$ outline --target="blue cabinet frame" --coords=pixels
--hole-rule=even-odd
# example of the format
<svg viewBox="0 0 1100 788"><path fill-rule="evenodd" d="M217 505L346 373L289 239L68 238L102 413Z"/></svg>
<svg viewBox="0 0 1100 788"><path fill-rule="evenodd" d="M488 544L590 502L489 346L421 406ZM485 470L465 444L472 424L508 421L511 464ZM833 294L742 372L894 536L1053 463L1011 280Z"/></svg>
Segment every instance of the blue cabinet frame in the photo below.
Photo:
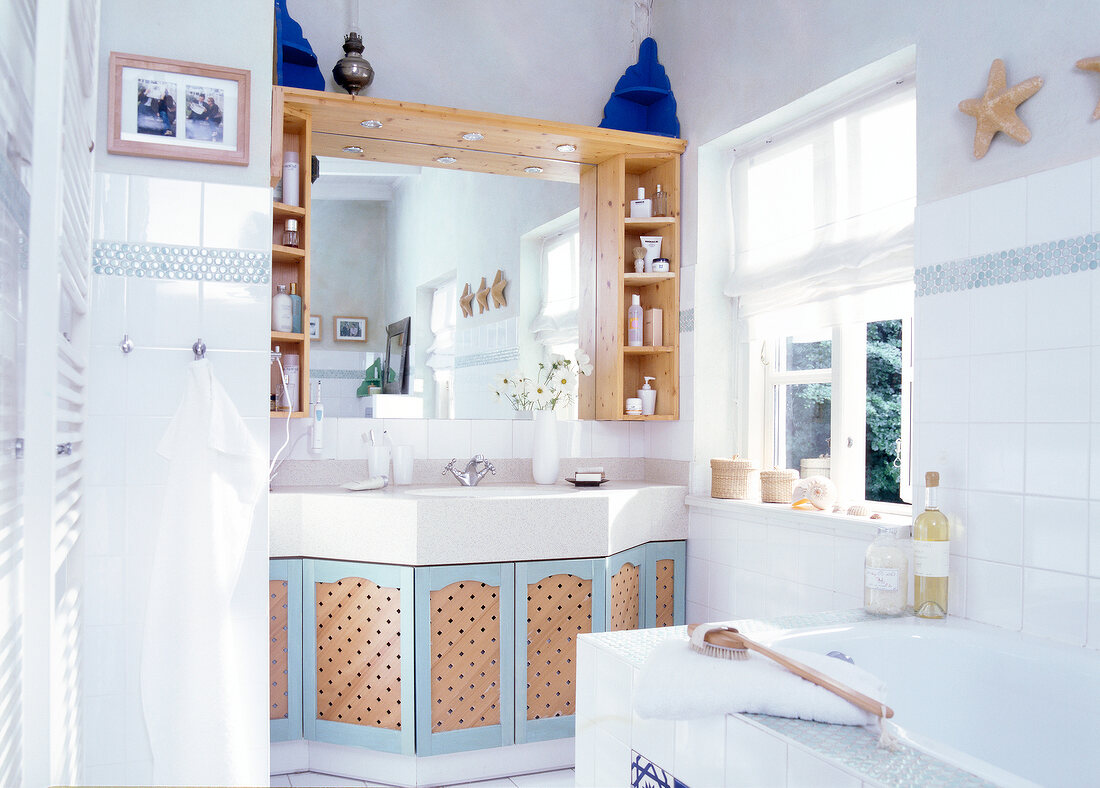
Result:
<svg viewBox="0 0 1100 788"><path fill-rule="evenodd" d="M653 628L657 627L657 612L661 590L657 570L658 561L671 559L674 563L673 584L673 626L685 624L686 594L686 541L670 541L668 542L653 542L645 545L645 583L648 590L644 592L645 603L645 613L644 628Z"/></svg>
<svg viewBox="0 0 1100 788"><path fill-rule="evenodd" d="M605 615L605 565L603 559L568 559L552 561L527 562L515 564L515 692L515 744L571 737L575 729L575 715L561 716L529 720L527 707L528 671L528 585L558 574L569 574L591 582L591 632L602 632ZM576 660L574 653L573 664L575 670Z"/></svg>
<svg viewBox="0 0 1100 788"><path fill-rule="evenodd" d="M306 739L346 745L353 745L375 750L410 755L415 754L415 726L414 663L415 659L413 567L408 567L350 562L305 559L303 563L303 610L308 611L303 617L303 732ZM400 696L402 715L400 731L317 718L316 582L337 582L346 578L362 578L380 586L400 589L401 597L399 628L401 635Z"/></svg>
<svg viewBox="0 0 1100 788"><path fill-rule="evenodd" d="M414 606L416 666L415 670L416 696L416 751L418 755L433 755L508 745L514 742L515 647L514 642L515 588L514 563L500 564L462 565L417 567L414 574L415 600ZM498 588L497 644L499 651L495 676L499 694L499 723L448 731L434 732L432 722L433 694L437 684L432 679L432 659L431 636L435 626L432 618L431 593L459 582L484 583Z"/></svg>
<svg viewBox="0 0 1100 788"><path fill-rule="evenodd" d="M270 719L270 740L276 742L301 739L303 735L302 690L302 564L300 560L277 559L269 561L269 580L287 582L287 647L286 654L287 676L287 716L282 719Z"/></svg>

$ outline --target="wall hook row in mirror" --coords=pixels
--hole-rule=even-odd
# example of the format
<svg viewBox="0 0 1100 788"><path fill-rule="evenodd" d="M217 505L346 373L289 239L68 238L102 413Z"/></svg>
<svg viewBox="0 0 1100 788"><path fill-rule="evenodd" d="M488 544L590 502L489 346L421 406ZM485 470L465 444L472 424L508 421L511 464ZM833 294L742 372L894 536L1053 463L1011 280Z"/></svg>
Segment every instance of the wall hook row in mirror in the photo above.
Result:
<svg viewBox="0 0 1100 788"><path fill-rule="evenodd" d="M466 282L464 287L463 292L459 299L459 301L463 317L469 317L473 315L473 306L474 294L471 290L470 282Z"/></svg>
<svg viewBox="0 0 1100 788"><path fill-rule="evenodd" d="M483 276L476 294L479 311L479 315L489 310L488 300L491 290L487 282L486 277Z"/></svg>
<svg viewBox="0 0 1100 788"><path fill-rule="evenodd" d="M509 281L504 278L503 270L498 269L495 276L494 281L491 287L491 294L495 308L500 308L507 305L506 297L504 291Z"/></svg>

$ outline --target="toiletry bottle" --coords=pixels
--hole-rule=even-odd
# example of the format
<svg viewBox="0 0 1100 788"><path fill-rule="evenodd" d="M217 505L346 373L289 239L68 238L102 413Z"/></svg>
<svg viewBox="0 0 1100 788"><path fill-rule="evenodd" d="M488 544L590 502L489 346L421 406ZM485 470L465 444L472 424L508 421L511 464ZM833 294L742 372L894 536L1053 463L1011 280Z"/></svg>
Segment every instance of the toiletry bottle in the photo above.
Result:
<svg viewBox="0 0 1100 788"><path fill-rule="evenodd" d="M290 217L285 223L282 241L282 245L297 248L299 245L299 239L298 220Z"/></svg>
<svg viewBox="0 0 1100 788"><path fill-rule="evenodd" d="M904 612L908 599L908 559L892 528L880 526L878 534L865 553L864 607L867 611L875 614L898 615Z"/></svg>
<svg viewBox="0 0 1100 788"><path fill-rule="evenodd" d="M642 415L654 415L655 411L656 390L652 389L650 385L650 381L655 380L655 377L649 376L643 376L644 380L644 386L637 390L637 397L641 400L642 406Z"/></svg>
<svg viewBox="0 0 1100 788"><path fill-rule="evenodd" d="M627 345L633 347L642 346L643 340L643 312L640 302L640 294L633 294L631 297L631 305L627 311Z"/></svg>
<svg viewBox="0 0 1100 788"><path fill-rule="evenodd" d="M284 352L282 360L284 375L284 383L290 411L298 411L300 407L299 395L300 377L299 355Z"/></svg>
<svg viewBox="0 0 1100 788"><path fill-rule="evenodd" d="M302 301L301 296L297 294L297 284L291 282L289 296L291 300L292 324L292 333L302 333Z"/></svg>
<svg viewBox="0 0 1100 788"><path fill-rule="evenodd" d="M914 611L917 616L928 618L943 618L947 615L948 603L949 537L948 519L938 508L939 472L926 472L925 509L915 520L913 527L914 581Z"/></svg>
<svg viewBox="0 0 1100 788"><path fill-rule="evenodd" d="M287 291L287 286L279 284L276 288L276 293L272 300L272 315L271 326L273 331L291 332L293 327L291 299Z"/></svg>
<svg viewBox="0 0 1100 788"><path fill-rule="evenodd" d="M657 189L653 197L652 215L659 217L668 216L668 193L663 191L661 185L657 184Z"/></svg>
<svg viewBox="0 0 1100 788"><path fill-rule="evenodd" d="M630 218L650 218L652 215L652 201L645 197L645 191L644 187L639 187L637 191L637 199L631 201L630 206Z"/></svg>
<svg viewBox="0 0 1100 788"><path fill-rule="evenodd" d="M283 203L292 206L299 206L300 198L299 168L298 153L294 151L286 151L284 155L282 184L283 188Z"/></svg>

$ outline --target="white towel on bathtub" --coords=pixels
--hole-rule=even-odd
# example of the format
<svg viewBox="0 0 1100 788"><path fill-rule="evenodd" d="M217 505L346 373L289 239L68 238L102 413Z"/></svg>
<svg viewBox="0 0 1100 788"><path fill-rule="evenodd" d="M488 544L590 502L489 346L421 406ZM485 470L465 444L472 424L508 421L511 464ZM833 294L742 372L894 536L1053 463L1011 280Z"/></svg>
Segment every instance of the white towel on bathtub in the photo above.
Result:
<svg viewBox="0 0 1100 788"><path fill-rule="evenodd" d="M765 656L749 651L747 660L733 660L703 655L691 649L687 638L664 641L651 652L640 673L634 692L634 708L640 716L670 719L690 719L719 714L744 712L856 726L873 724L877 718L829 691L789 671ZM885 704L885 687L882 681L866 671L841 659L790 648L774 648L774 650L805 664Z"/></svg>

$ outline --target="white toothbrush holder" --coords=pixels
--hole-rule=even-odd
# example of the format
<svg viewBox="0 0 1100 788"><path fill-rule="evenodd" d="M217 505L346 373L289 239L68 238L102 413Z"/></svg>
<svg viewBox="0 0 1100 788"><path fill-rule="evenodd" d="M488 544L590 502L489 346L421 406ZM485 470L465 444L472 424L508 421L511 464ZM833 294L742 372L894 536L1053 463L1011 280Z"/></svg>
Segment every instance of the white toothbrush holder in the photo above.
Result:
<svg viewBox="0 0 1100 788"><path fill-rule="evenodd" d="M367 449L368 471L368 476L373 477L384 476L389 479L392 478L390 469L391 457L391 449L387 446L372 446Z"/></svg>

